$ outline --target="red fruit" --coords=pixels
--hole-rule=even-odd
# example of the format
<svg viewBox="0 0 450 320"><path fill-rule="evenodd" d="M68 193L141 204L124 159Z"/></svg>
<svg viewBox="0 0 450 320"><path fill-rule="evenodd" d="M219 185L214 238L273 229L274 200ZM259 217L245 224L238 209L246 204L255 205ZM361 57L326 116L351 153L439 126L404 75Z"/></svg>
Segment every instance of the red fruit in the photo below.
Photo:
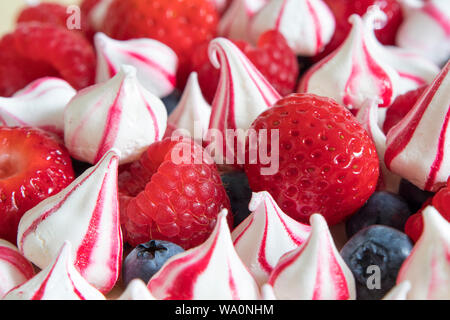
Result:
<svg viewBox="0 0 450 320"><path fill-rule="evenodd" d="M171 47L177 54L180 61L177 77L179 89L183 89L191 68L191 58L199 45L214 38L219 17L214 4L207 0L115 0L109 8L102 30L111 37L121 40L144 37L156 39Z"/></svg>
<svg viewBox="0 0 450 320"><path fill-rule="evenodd" d="M360 208L375 190L379 174L379 162L374 144L366 132L349 111L331 99L310 94L292 94L276 102L274 106L261 114L250 127L258 132L262 129L267 129L270 137L270 130L279 130L279 171L275 174L263 176L261 169L271 165L251 164L249 160L245 167L251 189L256 192L264 190L270 192L284 212L300 222L308 223L311 215L315 213L321 213L330 225L337 224ZM250 156L252 151L247 148L247 159L253 159ZM270 145L270 150L274 153L274 145Z"/></svg>
<svg viewBox="0 0 450 320"><path fill-rule="evenodd" d="M412 108L418 100L422 94L427 88L427 86L423 86L419 88L405 93L405 94L401 95L396 98L391 106L387 109L385 121L383 125L383 130L386 135L391 128L397 124Z"/></svg>
<svg viewBox="0 0 450 320"><path fill-rule="evenodd" d="M201 158L203 151L202 147L191 141L176 142L169 138L150 146L140 159L120 173L119 180L121 208L126 207L126 211L121 213L123 228L126 232L126 240L133 246L153 239L166 240L173 242L187 249L198 245L205 241L213 230L218 213L223 209L230 209L230 203L213 160L208 156ZM191 154L185 162L180 164L175 157L183 149L186 156L188 150ZM229 222L232 226L232 215L228 214Z"/></svg>
<svg viewBox="0 0 450 320"><path fill-rule="evenodd" d="M30 82L44 76L58 76L64 79L78 90L93 84L95 79L96 56L92 46L79 32L72 32L56 25L34 22L19 24L14 32L3 37L0 42L0 86L0 95L9 95L21 89ZM15 70L26 69L21 72L13 73ZM5 65L11 61L13 65Z"/></svg>
<svg viewBox="0 0 450 320"><path fill-rule="evenodd" d="M19 221L23 214L43 200L59 192L74 180L74 174L68 152L54 137L40 130L27 128L16 128L0 127L0 237L16 244L17 229Z"/></svg>

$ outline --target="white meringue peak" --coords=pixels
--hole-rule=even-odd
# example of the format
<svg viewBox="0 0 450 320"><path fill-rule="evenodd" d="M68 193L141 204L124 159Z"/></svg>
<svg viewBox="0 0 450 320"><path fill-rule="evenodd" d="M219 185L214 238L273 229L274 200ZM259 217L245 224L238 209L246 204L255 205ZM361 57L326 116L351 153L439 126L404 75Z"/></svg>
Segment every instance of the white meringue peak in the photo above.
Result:
<svg viewBox="0 0 450 320"><path fill-rule="evenodd" d="M352 273L340 255L336 248L324 217L318 214L313 214L310 219L312 228L310 236L306 242L298 248L282 256L272 273L268 282L273 288L276 298L283 300L348 300L355 299L356 294L355 281Z"/></svg>
<svg viewBox="0 0 450 320"><path fill-rule="evenodd" d="M95 45L97 53L97 65L96 82L101 83L107 81L119 72L121 65L131 65L137 69L137 77L142 86L155 95L159 97L164 97L170 94L175 88L178 59L174 51L166 45L156 40L147 38L135 39L124 41L115 40L102 33L97 33L94 38Z"/></svg>
<svg viewBox="0 0 450 320"><path fill-rule="evenodd" d="M7 241L0 239L0 299L7 293L12 289L22 284L34 276L34 271L33 267L30 262L23 257L15 246Z"/></svg>
<svg viewBox="0 0 450 320"><path fill-rule="evenodd" d="M382 300L407 300L407 295L411 288L411 283L407 280L397 285L389 291L386 295Z"/></svg>
<svg viewBox="0 0 450 320"><path fill-rule="evenodd" d="M94 164L109 150L116 147L121 153L120 164L128 163L134 161L153 143L162 139L166 130L167 120L167 111L162 101L143 87L138 81L135 67L123 65L116 76L104 83L89 87L79 92L66 107L65 114L65 130L64 135L66 147L75 159Z"/></svg>
<svg viewBox="0 0 450 320"><path fill-rule="evenodd" d="M268 284L264 284L261 288L261 300L277 300L272 287Z"/></svg>
<svg viewBox="0 0 450 320"><path fill-rule="evenodd" d="M297 248L306 241L311 231L311 227L300 223L291 218L282 211L268 192L262 192L258 193L254 193L249 206L251 213L242 223L233 230L232 237L236 251L255 279L260 286L267 282L271 273L281 256L286 253Z"/></svg>
<svg viewBox="0 0 450 320"><path fill-rule="evenodd" d="M158 273L151 278L148 284L149 289L156 298L166 300L254 300L259 299L259 287L239 257L234 248L226 218L227 210L225 209L218 216L215 228L209 238L201 245L170 258Z"/></svg>
<svg viewBox="0 0 450 320"><path fill-rule="evenodd" d="M251 22L251 38L255 44L262 33L266 31L275 29L284 35L289 45L297 55L306 56L314 56L320 53L330 41L334 33L336 24L334 16L326 3L321 0L270 0L254 17Z"/></svg>
<svg viewBox="0 0 450 320"><path fill-rule="evenodd" d="M198 81L198 76L196 72L192 72L189 77L187 83L180 100L174 111L170 115L168 119L168 127L174 130L179 129L187 130L190 136L196 140L201 140L208 130L211 113L211 106L207 103L202 94Z"/></svg>
<svg viewBox="0 0 450 320"><path fill-rule="evenodd" d="M449 137L450 107L450 61L419 99L412 109L399 123L390 130L387 136L385 159L386 167L397 174L424 190L435 191L445 184L450 174L450 141Z"/></svg>
<svg viewBox="0 0 450 320"><path fill-rule="evenodd" d="M10 98L0 97L0 125L13 127L16 126L23 126L36 127L56 134L62 137L64 129L64 109L69 102L76 94L76 90L65 81L59 78L45 77L34 81L23 89L17 92Z"/></svg>
<svg viewBox="0 0 450 320"><path fill-rule="evenodd" d="M32 278L23 284L9 292L4 298L4 300L105 300L105 296L87 282L80 274L73 265L71 253L72 250L70 242L66 241L60 249L54 260L44 269Z"/></svg>
<svg viewBox="0 0 450 320"><path fill-rule="evenodd" d="M404 10L404 19L398 30L396 37L396 43L400 48L405 48L428 58L437 64L440 65L446 62L450 55L450 2L447 0L401 0Z"/></svg>
<svg viewBox="0 0 450 320"><path fill-rule="evenodd" d="M410 255L404 262L399 272L397 279L397 285L408 280L412 286L407 295L408 300L450 300L450 223L444 218L440 214L434 207L428 206L423 210L424 230L418 241L415 245Z"/></svg>
<svg viewBox="0 0 450 320"><path fill-rule="evenodd" d="M152 295L144 282L140 279L133 279L128 285L125 290L122 294L117 300L156 300L154 296Z"/></svg>
<svg viewBox="0 0 450 320"><path fill-rule="evenodd" d="M362 18L357 15L352 15L349 20L353 25L351 31L341 46L310 69L301 79L298 90L300 92L314 93L318 95L330 97L350 109L360 109L363 103L368 99L381 100L379 107L389 107L394 101L397 96L431 82L438 72L439 68L426 59L407 51L392 47L383 46L376 38L374 31L379 24L386 19L385 13L376 6L372 6Z"/></svg>
<svg viewBox="0 0 450 320"><path fill-rule="evenodd" d="M113 151L109 151L99 162L96 166L89 169L66 188L58 194L43 201L24 215L20 221L18 231L18 245L20 250L26 258L42 269L49 265L63 243L68 240L72 243L72 256L75 266L86 280L102 292L107 293L113 288L119 276L122 259L122 237L119 220L117 174L119 156Z"/></svg>

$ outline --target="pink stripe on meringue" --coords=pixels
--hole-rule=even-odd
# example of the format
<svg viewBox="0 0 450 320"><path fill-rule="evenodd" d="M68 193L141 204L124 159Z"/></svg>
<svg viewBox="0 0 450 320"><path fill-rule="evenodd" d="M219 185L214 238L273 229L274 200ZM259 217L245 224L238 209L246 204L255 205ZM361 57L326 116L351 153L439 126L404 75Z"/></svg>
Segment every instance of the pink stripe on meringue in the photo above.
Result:
<svg viewBox="0 0 450 320"><path fill-rule="evenodd" d="M319 52L319 49L323 47L324 45L322 38L322 29L320 20L314 8L311 4L309 0L305 0L308 7L308 10L314 22L315 33L316 37L316 54L320 53Z"/></svg>
<svg viewBox="0 0 450 320"><path fill-rule="evenodd" d="M441 25L446 35L446 36L450 36L450 19L440 10L429 1L428 1L424 7L422 9L423 12L427 14L434 19L437 23Z"/></svg>
<svg viewBox="0 0 450 320"><path fill-rule="evenodd" d="M283 0L283 3L281 7L275 23L275 29L278 30L279 30L281 23L282 18L286 7L287 1L288 0Z"/></svg>
<svg viewBox="0 0 450 320"><path fill-rule="evenodd" d="M21 273L26 278L28 279L34 276L34 271L31 265L25 257L24 257L18 252L10 248L6 247L0 247L0 261L5 261L11 265Z"/></svg>
<svg viewBox="0 0 450 320"><path fill-rule="evenodd" d="M152 120L154 129L155 129L155 140L160 140L162 137L163 131L162 133L159 127L157 118L152 108L147 102L141 90L140 93L148 111Z"/></svg>

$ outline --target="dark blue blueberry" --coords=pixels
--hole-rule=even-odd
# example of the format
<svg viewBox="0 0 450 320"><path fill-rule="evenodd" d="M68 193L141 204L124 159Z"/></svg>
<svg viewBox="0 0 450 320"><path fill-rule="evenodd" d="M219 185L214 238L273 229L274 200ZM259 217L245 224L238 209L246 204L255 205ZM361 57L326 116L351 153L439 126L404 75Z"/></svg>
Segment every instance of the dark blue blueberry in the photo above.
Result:
<svg viewBox="0 0 450 320"><path fill-rule="evenodd" d="M409 255L413 246L408 236L401 232L390 227L378 225L374 225L360 231L349 240L341 250L341 255L355 277L357 296L357 300L378 300L384 297L388 291L394 287L399 270L404 261Z"/></svg>
<svg viewBox="0 0 450 320"><path fill-rule="evenodd" d="M171 114L178 104L181 97L181 92L178 90L174 90L171 94L166 97L162 98L162 100L164 104L169 115Z"/></svg>
<svg viewBox="0 0 450 320"><path fill-rule="evenodd" d="M240 224L250 213L248 206L252 196L252 192L245 172L237 171L231 171L226 173L221 174L221 179L230 200L231 206L232 211L234 215L234 227Z"/></svg>
<svg viewBox="0 0 450 320"><path fill-rule="evenodd" d="M380 192L375 192L362 208L350 218L346 221L346 228L347 236L351 237L364 228L374 224L389 226L402 231L404 230L404 226L407 220L412 213L406 201L400 196L387 192L382 191Z"/></svg>
<svg viewBox="0 0 450 320"><path fill-rule="evenodd" d="M433 196L434 193L421 190L413 184L406 180L402 178L399 189L399 193L408 203L412 212L417 212L428 199Z"/></svg>
<svg viewBox="0 0 450 320"><path fill-rule="evenodd" d="M122 273L125 286L129 285L129 282L136 278L141 278L146 284L153 275L157 273L169 258L184 251L180 246L167 241L152 240L150 241L139 245L130 252L124 260Z"/></svg>

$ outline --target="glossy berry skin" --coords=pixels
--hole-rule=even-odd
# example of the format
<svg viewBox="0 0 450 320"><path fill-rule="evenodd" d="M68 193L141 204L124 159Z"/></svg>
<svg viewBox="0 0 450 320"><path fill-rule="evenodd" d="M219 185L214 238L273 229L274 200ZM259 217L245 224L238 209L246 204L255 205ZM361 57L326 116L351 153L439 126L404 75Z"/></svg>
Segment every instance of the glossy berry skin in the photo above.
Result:
<svg viewBox="0 0 450 320"><path fill-rule="evenodd" d="M366 227L373 225L382 225L389 226L398 230L403 231L406 222L412 213L406 201L401 197L395 194L383 191L376 191L369 199L363 207L346 221L346 231L349 238Z"/></svg>
<svg viewBox="0 0 450 320"><path fill-rule="evenodd" d="M353 115L348 110L331 99L309 94L292 94L280 100L271 108L261 114L251 126L257 133L261 130L279 130L279 156L273 157L279 160L279 170L275 174L267 175L261 174L261 169L269 165L254 164L247 162L245 169L253 192L268 191L273 196L282 210L293 218L303 223L308 223L310 215L317 213L322 214L331 226L341 222L358 210L367 200L375 190L379 174L379 162L373 142ZM247 145L247 159L254 157L255 152ZM275 146L269 147L274 153Z"/></svg>
<svg viewBox="0 0 450 320"><path fill-rule="evenodd" d="M43 200L59 192L73 181L74 175L69 154L62 144L54 137L40 130L28 128L16 128L0 127L0 230L0 238L16 244L17 229L20 219L24 213L35 206Z"/></svg>
<svg viewBox="0 0 450 320"><path fill-rule="evenodd" d="M386 226L374 225L360 231L356 234L345 244L340 253L342 257L354 275L355 279L358 300L379 300L383 298L391 288L395 286L398 272L405 259L410 255L413 246L409 238L403 233L395 229ZM368 284L376 284L375 277L379 275L379 288L369 287ZM378 274L368 266L378 266L380 273Z"/></svg>
<svg viewBox="0 0 450 320"><path fill-rule="evenodd" d="M217 215L224 209L230 210L230 203L213 160L208 154L203 154L203 148L191 140L175 141L168 138L150 146L140 159L122 171L119 175L119 190L121 194L120 200L127 203L121 205L122 210L121 215L123 228L126 236L125 240L133 246L154 239L166 240L177 244L186 249L197 246L206 240L215 226ZM187 156L182 162L177 158L180 153ZM232 217L230 213L228 222L232 227Z"/></svg>
<svg viewBox="0 0 450 320"><path fill-rule="evenodd" d="M132 280L138 278L147 283L153 275L157 273L169 258L184 251L181 247L173 243L167 241L151 240L149 242L140 244L131 251L124 260L122 273L124 286L126 287Z"/></svg>

